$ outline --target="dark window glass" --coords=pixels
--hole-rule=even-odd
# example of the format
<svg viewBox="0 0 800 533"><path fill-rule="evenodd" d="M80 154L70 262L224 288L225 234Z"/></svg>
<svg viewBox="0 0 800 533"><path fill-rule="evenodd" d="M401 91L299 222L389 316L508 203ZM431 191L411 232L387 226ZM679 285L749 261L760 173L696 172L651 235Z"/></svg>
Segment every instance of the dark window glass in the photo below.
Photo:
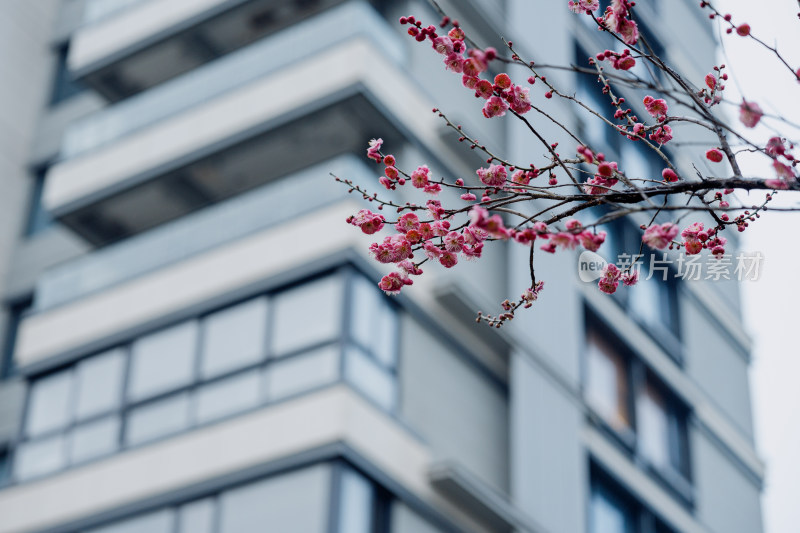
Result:
<svg viewBox="0 0 800 533"><path fill-rule="evenodd" d="M598 466L592 464L590 468L591 472L591 492L589 502L588 533L673 533L671 529L656 516L650 509L634 498Z"/></svg>
<svg viewBox="0 0 800 533"><path fill-rule="evenodd" d="M36 173L30 200L27 223L25 233L26 236L31 236L41 232L52 225L53 220L49 213L45 210L42 201L45 179L46 169L43 169Z"/></svg>
<svg viewBox="0 0 800 533"><path fill-rule="evenodd" d="M342 471L339 522L339 531L343 533L371 533L375 531L373 527L373 510L375 506L375 491L373 485L365 478L351 469L347 468Z"/></svg>
<svg viewBox="0 0 800 533"><path fill-rule="evenodd" d="M595 482L592 487L589 518L589 533L635 533L635 513L632 505L621 496L605 485Z"/></svg>
<svg viewBox="0 0 800 533"><path fill-rule="evenodd" d="M57 51L57 63L51 100L51 105L57 104L85 90L85 86L74 79L69 71L67 66L68 46L64 45Z"/></svg>
<svg viewBox="0 0 800 533"><path fill-rule="evenodd" d="M654 252L645 245L634 269L639 270L640 280L634 287L621 287L613 296L632 318L642 325L647 332L674 358L680 359L678 303L677 297L678 289L674 271L661 261L663 252ZM615 263L622 268L631 264L640 251L642 231L630 222L620 219L604 226L608 236L600 251L604 258ZM651 279L645 279L650 275L651 267L654 266Z"/></svg>
<svg viewBox="0 0 800 533"><path fill-rule="evenodd" d="M32 307L32 300L29 298L24 300L10 305L8 309L8 321L6 331L6 337L3 352L0 356L0 380L12 376L15 371L15 367L13 355L15 348L18 330L23 315Z"/></svg>
<svg viewBox="0 0 800 533"><path fill-rule="evenodd" d="M10 477L10 458L9 453L7 449L0 449L0 488L7 483Z"/></svg>

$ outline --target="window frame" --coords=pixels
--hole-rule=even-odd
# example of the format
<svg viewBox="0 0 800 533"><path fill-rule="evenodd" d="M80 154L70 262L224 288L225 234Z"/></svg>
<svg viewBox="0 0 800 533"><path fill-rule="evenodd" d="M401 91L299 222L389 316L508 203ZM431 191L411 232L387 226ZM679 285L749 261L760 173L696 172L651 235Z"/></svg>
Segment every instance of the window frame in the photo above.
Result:
<svg viewBox="0 0 800 533"><path fill-rule="evenodd" d="M597 492L602 492L616 499L626 507L630 517L630 527L624 533L673 533L673 529L644 503L639 500L623 487L617 480L594 461L590 460L589 469L590 481L586 504L586 524L588 533L601 533L593 529L592 518L592 510L593 498Z"/></svg>
<svg viewBox="0 0 800 533"><path fill-rule="evenodd" d="M53 107L57 106L88 90L84 84L74 78L71 73L68 66L68 59L70 43L67 41L58 44L53 47L53 53L55 60L49 98L49 105Z"/></svg>
<svg viewBox="0 0 800 533"><path fill-rule="evenodd" d="M692 411L669 388L620 338L613 329L586 306L585 316L585 342L581 360L581 395L586 406L589 421L621 449L631 461L654 478L684 505L690 508L694 506L694 491L689 444L689 421ZM586 393L586 387L589 379L587 359L589 354L588 343L593 331L622 358L627 370L626 402L631 420L629 427L619 430L614 428L599 411L595 409ZM637 401L641 394L646 393L648 386L652 386L663 396L668 427L667 445L669 456L669 467L654 465L642 450L639 424L640 408Z"/></svg>
<svg viewBox="0 0 800 533"><path fill-rule="evenodd" d="M655 276L647 282L655 283L658 287L659 297L660 314L667 324L646 321L636 313L632 306L629 291L637 290L637 286L621 288L611 297L639 327L649 336L669 355L672 360L682 367L684 363L684 358L680 323L679 298L680 285L670 265L666 281ZM641 246L641 231L630 221L625 218L619 218L601 227L611 236L611 240L618 242L620 251L635 256ZM649 266L651 258L659 254L645 246L642 250L643 256L639 262L643 269Z"/></svg>
<svg viewBox="0 0 800 533"><path fill-rule="evenodd" d="M350 306L352 302L352 282L357 277L367 277L360 270L347 263L286 284L277 285L160 326L138 334L112 346L106 347L39 374L29 376L23 416L18 435L10 448L11 483L23 483L42 478L111 456L122 451L148 445L200 427L222 422L260 408L338 384L345 383L355 392L391 416L396 416L399 409L399 342L393 346L393 367L391 371L369 348L357 343L350 329ZM327 278L340 285L342 297L338 304L337 331L329 338L277 355L271 344L275 325L272 299L281 294L306 284L316 282ZM266 299L267 307L263 355L258 361L206 377L201 368L204 347L202 342L206 317L257 299ZM191 322L197 323L191 379L187 383L152 394L135 398L130 397L133 345L140 339ZM119 349L123 355L123 376L118 393L121 400L115 408L97 413L79 420L75 415L77 400L77 368L89 359L106 354ZM296 360L325 348L333 348L337 356L335 378L274 399L265 389L266 372L280 364ZM32 436L26 434L33 383L64 371L70 372L71 403L69 420L66 425ZM202 421L197 416L197 401L203 387L231 379L235 379L251 372L259 372L259 400L255 405L242 409L235 409L225 415ZM180 396L189 395L189 419L187 427L168 432L130 445L127 434L131 413L138 409ZM350 347L356 348L386 373L393 382L394 403L388 409L358 387L345 373L346 353ZM84 460L72 462L69 445L74 431L108 417L117 417L119 424L115 445L112 451ZM24 445L59 436L64 442L62 453L64 466L55 470L21 479L17 473L16 452ZM399 340L400 317L398 306L375 286L374 290L379 293L379 301L392 312L394 336Z"/></svg>

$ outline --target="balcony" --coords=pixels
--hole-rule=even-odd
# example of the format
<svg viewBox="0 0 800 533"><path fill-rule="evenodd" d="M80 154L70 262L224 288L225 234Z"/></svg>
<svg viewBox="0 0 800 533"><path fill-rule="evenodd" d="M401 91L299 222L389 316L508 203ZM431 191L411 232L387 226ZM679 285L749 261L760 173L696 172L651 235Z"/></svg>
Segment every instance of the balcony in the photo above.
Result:
<svg viewBox="0 0 800 533"><path fill-rule="evenodd" d="M294 24L341 0L309 0L294 2L272 0L89 0L84 11L84 26L77 31L72 40L68 63L73 74L113 102L136 94L256 41L282 28Z"/></svg>
<svg viewBox="0 0 800 533"><path fill-rule="evenodd" d="M404 56L403 44L393 37L391 27L366 3L354 1L331 9L320 15L306 20L210 64L195 69L158 87L134 96L73 123L65 134L60 156L64 160L69 160L117 141L126 136L223 95L286 67L304 60L353 37L362 37L372 40L393 62L402 63Z"/></svg>
<svg viewBox="0 0 800 533"><path fill-rule="evenodd" d="M144 230L341 153L362 152L367 139L376 136L398 140L401 131L414 131L416 138L434 149L441 144L431 106L402 70L403 49L397 35L386 28L386 23L366 4L353 2L289 31L275 36L96 115L77 125L67 137L64 154L77 154L54 165L48 174L43 203L58 219L96 245L104 245ZM293 58L291 43L306 37L315 43L316 50L305 60ZM342 24L357 25L363 31L342 30Z"/></svg>
<svg viewBox="0 0 800 533"><path fill-rule="evenodd" d="M374 182L372 169L368 168L362 158L351 155L342 155L290 175L252 191L134 237L55 267L45 272L39 279L36 290L35 312L43 312L134 279L229 242L233 242L253 233L318 210L347 197L347 190L327 175L331 171L365 185Z"/></svg>

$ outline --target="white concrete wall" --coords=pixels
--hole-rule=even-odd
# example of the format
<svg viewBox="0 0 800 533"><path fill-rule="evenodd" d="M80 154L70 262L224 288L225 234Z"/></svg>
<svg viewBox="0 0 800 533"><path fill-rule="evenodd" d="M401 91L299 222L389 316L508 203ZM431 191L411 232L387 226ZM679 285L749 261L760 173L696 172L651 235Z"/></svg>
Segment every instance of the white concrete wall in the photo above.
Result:
<svg viewBox="0 0 800 533"><path fill-rule="evenodd" d="M401 348L399 372L400 382L400 413L404 420L425 439L438 459L457 461L502 493L508 493L509 458L508 425L509 412L507 400L497 385L487 380L487 376L470 365L449 346L408 315L404 315L401 325Z"/></svg>
<svg viewBox="0 0 800 533"><path fill-rule="evenodd" d="M37 122L41 110L49 98L52 80L53 60L49 41L57 10L58 1L54 0L44 0L33 2L22 0L7 0L0 4L0 100L0 185L2 192L0 199L0 292L5 294L5 281L15 245L24 231L27 213L34 181L28 170L29 158ZM5 328L6 318L4 310L0 310L0 331Z"/></svg>
<svg viewBox="0 0 800 533"><path fill-rule="evenodd" d="M134 5L119 14L81 28L75 35L68 59L70 69L79 70L116 53L141 41L152 37L179 24L187 19L195 17L209 10L224 4L227 0L152 0Z"/></svg>

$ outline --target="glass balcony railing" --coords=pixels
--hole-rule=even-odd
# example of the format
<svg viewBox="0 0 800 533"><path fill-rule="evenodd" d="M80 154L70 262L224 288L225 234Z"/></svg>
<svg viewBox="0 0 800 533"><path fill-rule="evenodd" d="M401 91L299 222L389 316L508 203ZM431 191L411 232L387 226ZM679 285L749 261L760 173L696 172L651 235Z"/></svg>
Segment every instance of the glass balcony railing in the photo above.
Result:
<svg viewBox="0 0 800 533"><path fill-rule="evenodd" d="M327 10L323 13L263 39L253 44L86 117L70 126L64 137L61 154L62 159L70 159L113 142L127 135L199 105L214 98L327 49L342 41L360 37L368 39L392 60L402 64L405 56L403 44L398 35L380 15L366 2L354 1Z"/></svg>
<svg viewBox="0 0 800 533"><path fill-rule="evenodd" d="M274 225L348 197L347 190L330 177L329 172L333 171L340 175L351 177L358 183L368 184L374 173L355 155L342 155L267 184L246 194L212 206L120 242L50 269L39 280L36 292L35 311L44 311L131 279Z"/></svg>

